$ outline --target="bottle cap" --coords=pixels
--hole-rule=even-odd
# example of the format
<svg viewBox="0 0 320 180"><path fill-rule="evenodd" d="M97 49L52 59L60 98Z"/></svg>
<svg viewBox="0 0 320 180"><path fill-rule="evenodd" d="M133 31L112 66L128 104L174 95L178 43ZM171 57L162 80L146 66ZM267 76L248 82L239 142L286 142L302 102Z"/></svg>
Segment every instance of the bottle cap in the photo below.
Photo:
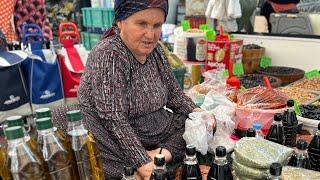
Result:
<svg viewBox="0 0 320 180"><path fill-rule="evenodd" d="M53 128L53 125L50 117L44 117L46 118L41 118L36 120L37 129L40 130L44 130L48 129Z"/></svg>
<svg viewBox="0 0 320 180"><path fill-rule="evenodd" d="M166 180L167 179L167 175L165 171L155 171L153 174L153 179L156 180Z"/></svg>
<svg viewBox="0 0 320 180"><path fill-rule="evenodd" d="M69 122L73 122L82 120L82 115L80 111L81 110L75 110L71 111L68 111L67 114L67 118Z"/></svg>
<svg viewBox="0 0 320 180"><path fill-rule="evenodd" d="M218 146L216 149L216 156L218 157L222 157L226 156L226 148L223 146Z"/></svg>
<svg viewBox="0 0 320 180"><path fill-rule="evenodd" d="M186 154L189 156L194 156L196 153L196 148L192 145L187 145L186 148Z"/></svg>
<svg viewBox="0 0 320 180"><path fill-rule="evenodd" d="M306 150L308 146L308 144L305 140L301 139L300 138L297 142L297 146L296 144L297 149L302 150Z"/></svg>
<svg viewBox="0 0 320 180"><path fill-rule="evenodd" d="M8 140L12 140L17 139L24 137L24 134L21 126L12 126L14 127L10 127L6 128L5 133Z"/></svg>
<svg viewBox="0 0 320 180"><path fill-rule="evenodd" d="M10 116L12 117L8 117L6 120L7 126L9 127L18 126L22 126L22 127L24 126L24 122L22 118L22 116Z"/></svg>
<svg viewBox="0 0 320 180"><path fill-rule="evenodd" d="M133 176L134 175L134 171L135 171L133 167L131 167L125 166L124 169L124 175L127 176Z"/></svg>
<svg viewBox="0 0 320 180"><path fill-rule="evenodd" d="M282 115L281 113L276 113L274 116L274 121L278 121L276 122L282 121L283 116Z"/></svg>
<svg viewBox="0 0 320 180"><path fill-rule="evenodd" d="M256 137L256 132L254 128L248 128L246 133L246 137Z"/></svg>
<svg viewBox="0 0 320 180"><path fill-rule="evenodd" d="M253 123L253 128L257 130L260 130L262 127L263 126L259 123Z"/></svg>
<svg viewBox="0 0 320 180"><path fill-rule="evenodd" d="M270 174L274 176L281 176L282 171L282 167L280 163L272 163L269 169Z"/></svg>
<svg viewBox="0 0 320 180"><path fill-rule="evenodd" d="M287 101L287 106L290 107L294 107L294 100L291 99Z"/></svg>
<svg viewBox="0 0 320 180"><path fill-rule="evenodd" d="M161 166L165 165L165 156L162 154L157 154L154 159L154 164L157 166Z"/></svg>
<svg viewBox="0 0 320 180"><path fill-rule="evenodd" d="M39 108L41 109L37 109L36 112L35 110L37 119L43 118L46 117L51 117L51 110L48 108Z"/></svg>

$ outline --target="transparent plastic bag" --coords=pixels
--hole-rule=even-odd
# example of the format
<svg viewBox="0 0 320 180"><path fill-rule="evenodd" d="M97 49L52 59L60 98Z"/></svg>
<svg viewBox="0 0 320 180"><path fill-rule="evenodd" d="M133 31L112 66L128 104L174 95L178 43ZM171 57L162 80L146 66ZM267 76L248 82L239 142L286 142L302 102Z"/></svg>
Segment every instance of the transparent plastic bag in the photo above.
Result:
<svg viewBox="0 0 320 180"><path fill-rule="evenodd" d="M233 112L236 105L236 104L231 101L230 100L227 96L226 97L227 92L225 87L223 87L217 90L212 90L206 95L203 103L201 106L201 108L205 110L210 111L217 107L221 105L224 106L229 107L233 108L232 109Z"/></svg>
<svg viewBox="0 0 320 180"><path fill-rule="evenodd" d="M320 172L309 170L306 169L293 167L289 166L285 166L282 171L282 176L283 180L293 180L291 179L298 180L311 180L320 179Z"/></svg>
<svg viewBox="0 0 320 180"><path fill-rule="evenodd" d="M205 111L203 112L197 112L191 113L190 112L189 117L186 121L185 126L185 131L183 135L183 137L186 142L186 144L191 144L195 146L198 152L199 151L202 155L206 155L208 150L208 141L212 141L213 137L213 132L214 120L212 112Z"/></svg>

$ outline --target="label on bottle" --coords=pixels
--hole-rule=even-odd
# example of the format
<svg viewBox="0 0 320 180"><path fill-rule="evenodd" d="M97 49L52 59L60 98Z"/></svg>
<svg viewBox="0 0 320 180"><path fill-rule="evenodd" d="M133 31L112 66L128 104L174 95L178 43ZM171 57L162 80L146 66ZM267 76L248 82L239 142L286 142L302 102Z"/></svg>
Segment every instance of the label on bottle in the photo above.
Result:
<svg viewBox="0 0 320 180"><path fill-rule="evenodd" d="M205 49L206 41L204 39L200 38L201 39L198 39L196 46L196 60L199 61L204 61L205 59L206 47Z"/></svg>

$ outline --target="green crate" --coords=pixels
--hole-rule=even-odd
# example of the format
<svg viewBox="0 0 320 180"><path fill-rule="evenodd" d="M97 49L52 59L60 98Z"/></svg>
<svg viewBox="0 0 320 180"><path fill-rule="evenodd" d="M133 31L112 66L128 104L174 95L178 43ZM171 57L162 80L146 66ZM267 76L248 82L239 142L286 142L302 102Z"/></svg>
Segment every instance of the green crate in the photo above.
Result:
<svg viewBox="0 0 320 180"><path fill-rule="evenodd" d="M85 32L81 32L81 37L82 43L87 50L91 50L100 40L102 35L101 34L91 33Z"/></svg>
<svg viewBox="0 0 320 180"><path fill-rule="evenodd" d="M181 88L184 89L184 80L186 71L186 67L179 67L181 68L174 69L172 70L174 74L174 75L178 82Z"/></svg>
<svg viewBox="0 0 320 180"><path fill-rule="evenodd" d="M110 8L82 8L83 21L83 25L86 27L106 28L110 28L112 25L114 18L114 10Z"/></svg>

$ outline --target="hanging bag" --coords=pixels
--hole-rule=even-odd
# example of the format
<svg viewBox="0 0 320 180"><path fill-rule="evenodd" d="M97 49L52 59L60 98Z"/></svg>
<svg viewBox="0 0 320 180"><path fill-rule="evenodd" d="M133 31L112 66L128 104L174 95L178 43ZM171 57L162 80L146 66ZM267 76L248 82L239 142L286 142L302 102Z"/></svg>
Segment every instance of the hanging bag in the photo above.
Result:
<svg viewBox="0 0 320 180"><path fill-rule="evenodd" d="M80 37L79 33L75 24L71 23L61 23L59 27L59 42L63 45L62 49L58 51L58 59L61 69L63 82L64 92L67 104L72 104L77 103L77 91L80 81L81 74L84 70L88 54L88 53L82 45L74 45L80 42Z"/></svg>
<svg viewBox="0 0 320 180"><path fill-rule="evenodd" d="M27 82L27 86L30 93L30 97L33 109L33 110L38 108L45 107L53 108L61 105L64 103L64 99L63 88L59 64L57 60L57 56L52 49L41 49L43 45L44 41L43 35L41 33L35 31L29 32L30 28L36 27L35 29L39 30L37 25L26 25L27 27L23 27L24 33L23 40L23 44L29 44L29 47L31 47L31 51L26 59L22 64L24 76L26 77Z"/></svg>
<svg viewBox="0 0 320 180"><path fill-rule="evenodd" d="M3 122L7 117L15 115L22 115L22 116L31 114L30 98L29 98L27 90L26 85L25 79L23 78L19 63L25 59L28 55L20 51L7 51L7 45L6 40L4 36L0 30L0 75L1 79L0 88L0 122Z"/></svg>

